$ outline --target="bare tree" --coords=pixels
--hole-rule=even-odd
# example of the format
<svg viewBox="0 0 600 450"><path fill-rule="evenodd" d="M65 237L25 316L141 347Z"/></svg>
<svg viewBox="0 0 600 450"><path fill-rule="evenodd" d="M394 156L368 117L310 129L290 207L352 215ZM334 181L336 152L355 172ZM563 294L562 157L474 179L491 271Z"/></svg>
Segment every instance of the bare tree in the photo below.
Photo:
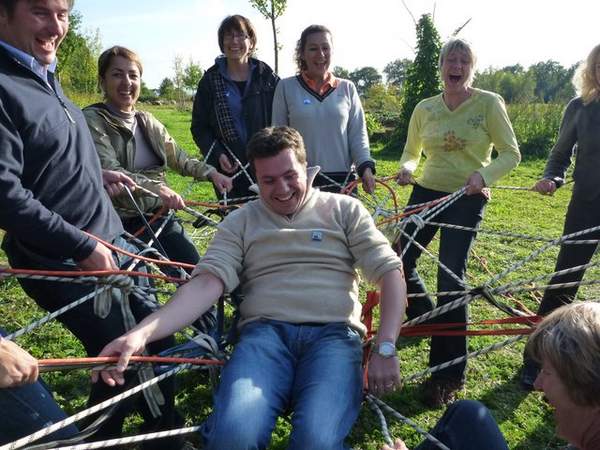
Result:
<svg viewBox="0 0 600 450"><path fill-rule="evenodd" d="M183 56L179 55L175 55L173 63L174 77L172 81L174 85L176 93L178 106L181 108L183 107L185 98L184 85L184 79L185 75L184 70Z"/></svg>
<svg viewBox="0 0 600 450"><path fill-rule="evenodd" d="M278 72L278 54L280 47L277 38L278 31L276 25L276 19L282 16L287 6L287 0L250 0L251 5L255 8L267 19L271 21L274 44L274 69L277 74Z"/></svg>

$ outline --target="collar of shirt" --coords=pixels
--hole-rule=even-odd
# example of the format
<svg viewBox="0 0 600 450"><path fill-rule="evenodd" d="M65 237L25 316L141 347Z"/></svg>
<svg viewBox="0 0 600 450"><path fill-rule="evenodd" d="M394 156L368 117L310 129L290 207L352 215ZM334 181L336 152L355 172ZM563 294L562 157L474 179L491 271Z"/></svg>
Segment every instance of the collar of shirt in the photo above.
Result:
<svg viewBox="0 0 600 450"><path fill-rule="evenodd" d="M227 58L224 56L220 56L215 59L215 63L218 67L219 71L223 77L230 81L232 81L227 71ZM257 65L255 61L251 58L249 58L248 62L250 70L249 73L249 78L251 78L254 70Z"/></svg>
<svg viewBox="0 0 600 450"><path fill-rule="evenodd" d="M320 89L316 89L317 82L307 76L306 72L303 71L301 74L302 77L305 82L313 91L322 96L331 89L338 87L339 80L331 72L327 72L324 82Z"/></svg>
<svg viewBox="0 0 600 450"><path fill-rule="evenodd" d="M12 46L4 41L0 40L0 46L4 47L9 53L13 57L37 76L45 82L49 84L48 77L48 72L54 74L56 68L57 62L56 58L50 65L46 66L39 63L35 58L35 57L23 51Z"/></svg>

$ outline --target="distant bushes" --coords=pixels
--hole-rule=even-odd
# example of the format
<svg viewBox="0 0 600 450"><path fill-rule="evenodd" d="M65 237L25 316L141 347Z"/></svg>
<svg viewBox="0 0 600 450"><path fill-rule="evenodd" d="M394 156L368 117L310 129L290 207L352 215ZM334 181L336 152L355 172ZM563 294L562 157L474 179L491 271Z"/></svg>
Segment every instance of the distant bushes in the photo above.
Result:
<svg viewBox="0 0 600 450"><path fill-rule="evenodd" d="M546 158L556 140L563 112L565 105L557 104L549 104L536 103L532 104L511 104L507 105L507 110L513 126L521 152L523 159L529 159Z"/></svg>

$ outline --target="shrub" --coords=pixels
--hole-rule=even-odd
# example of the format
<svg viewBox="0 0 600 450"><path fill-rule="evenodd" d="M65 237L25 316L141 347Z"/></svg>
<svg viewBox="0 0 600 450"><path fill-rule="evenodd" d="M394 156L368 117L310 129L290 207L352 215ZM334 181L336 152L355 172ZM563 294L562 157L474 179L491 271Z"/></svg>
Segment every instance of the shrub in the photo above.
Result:
<svg viewBox="0 0 600 450"><path fill-rule="evenodd" d="M536 104L511 104L507 105L508 113L512 123L523 158L527 159L546 158L557 139L560 124L564 105L535 103Z"/></svg>
<svg viewBox="0 0 600 450"><path fill-rule="evenodd" d="M373 140L375 134L383 131L383 127L375 115L369 112L365 112L365 119L367 127L367 130L370 140Z"/></svg>

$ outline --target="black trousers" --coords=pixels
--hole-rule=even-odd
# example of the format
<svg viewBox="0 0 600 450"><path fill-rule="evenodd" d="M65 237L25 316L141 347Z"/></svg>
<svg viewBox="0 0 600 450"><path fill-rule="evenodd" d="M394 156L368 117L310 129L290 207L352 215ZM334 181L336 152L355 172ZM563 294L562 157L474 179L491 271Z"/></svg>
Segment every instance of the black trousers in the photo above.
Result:
<svg viewBox="0 0 600 450"><path fill-rule="evenodd" d="M476 237L476 233L448 228L442 228L440 232L439 260L462 281L465 276L470 248ZM434 217L432 221L477 228L482 219L487 200L481 195L463 196ZM453 359L467 354L467 336L432 336L429 362L430 368ZM415 244L409 244L409 239L403 236L400 240L400 252L408 245L408 249L403 258L403 268L406 281L408 294L426 293L427 290L417 270L417 261L422 252ZM448 193L427 189L415 184L407 205L429 202L448 195ZM407 315L410 320L435 308L433 299L428 296L409 299ZM438 266L437 277L437 291L447 291L464 290L464 285L453 278L444 270ZM436 318L432 319L430 323L466 323L468 318L467 307L463 306L452 310ZM433 377L460 380L464 380L466 363L461 363L435 373ZM438 226L426 225L415 235L415 241L426 248L438 231ZM442 306L455 300L461 296L454 295L438 296L437 306ZM405 231L410 237L414 233L415 225L411 223L405 227ZM457 329L466 329L466 325Z"/></svg>
<svg viewBox="0 0 600 450"><path fill-rule="evenodd" d="M600 225L600 196L587 198L575 187L566 214L563 235L569 234ZM597 247L597 244L562 244L556 262L555 271L558 271L589 263ZM562 305L571 303L574 299L578 290L578 286L555 289L546 289L538 311L539 315L546 315ZM572 273L555 276L550 280L550 284L557 284L581 281L585 273L585 269ZM573 239L581 240L590 239L600 239L600 231L589 233Z"/></svg>
<svg viewBox="0 0 600 450"><path fill-rule="evenodd" d="M330 186L334 184L331 180L343 186L349 183L355 181L357 177L356 173L352 172L348 176L348 172L335 172L321 173L319 172L315 178L313 183L313 187L318 187L322 191L326 192L339 193L341 192L341 187L336 185ZM358 192L355 188L354 193Z"/></svg>
<svg viewBox="0 0 600 450"><path fill-rule="evenodd" d="M89 356L96 356L106 344L126 332L122 318L120 296L115 292L112 296L111 312L103 319L94 314L93 298L56 318L80 340ZM161 408L162 415L156 418L151 414L142 392L123 401L115 413L100 428L94 436L94 440L100 440L120 437L125 417L134 410L138 411L144 419L143 430L147 432L176 428L184 422L174 409L175 379L171 377L158 384L165 398L165 403ZM39 306L47 311L52 312L94 291L94 286L54 281L19 279L22 288ZM77 270L72 261L60 261L50 260L27 252L22 248L9 243L5 248L11 267L16 268L48 270ZM118 394L136 383L137 375L129 370L125 376L126 382L124 386L111 387L100 381L92 385L87 406L92 406ZM148 450L157 450L167 448L179 449L183 444L183 439L179 437L147 441L141 447ZM138 323L152 312L152 308L134 295L129 295L130 310ZM169 337L148 345L147 349L150 354L156 354L175 345L174 338ZM129 265L131 260L128 256L112 253L117 266L124 269ZM134 253L138 250L121 238L117 238L113 243L119 247ZM149 286L148 278L140 277L134 280L138 286ZM141 266L135 271L145 271L145 267Z"/></svg>
<svg viewBox="0 0 600 450"><path fill-rule="evenodd" d="M195 265L199 262L200 256L194 244L189 237L180 223L177 218L171 218L164 226L158 238L159 242L166 253L162 255L174 261L187 263ZM134 217L134 218L122 220L124 229L132 234L143 228L143 232L137 238L147 243L152 239L152 235L146 228L144 223L140 218ZM161 270L168 275L177 276L177 271L167 266L161 266ZM160 219L150 225L154 233L164 224L164 219ZM160 248L155 241L151 247L160 250ZM186 269L187 273L191 273L191 269Z"/></svg>

